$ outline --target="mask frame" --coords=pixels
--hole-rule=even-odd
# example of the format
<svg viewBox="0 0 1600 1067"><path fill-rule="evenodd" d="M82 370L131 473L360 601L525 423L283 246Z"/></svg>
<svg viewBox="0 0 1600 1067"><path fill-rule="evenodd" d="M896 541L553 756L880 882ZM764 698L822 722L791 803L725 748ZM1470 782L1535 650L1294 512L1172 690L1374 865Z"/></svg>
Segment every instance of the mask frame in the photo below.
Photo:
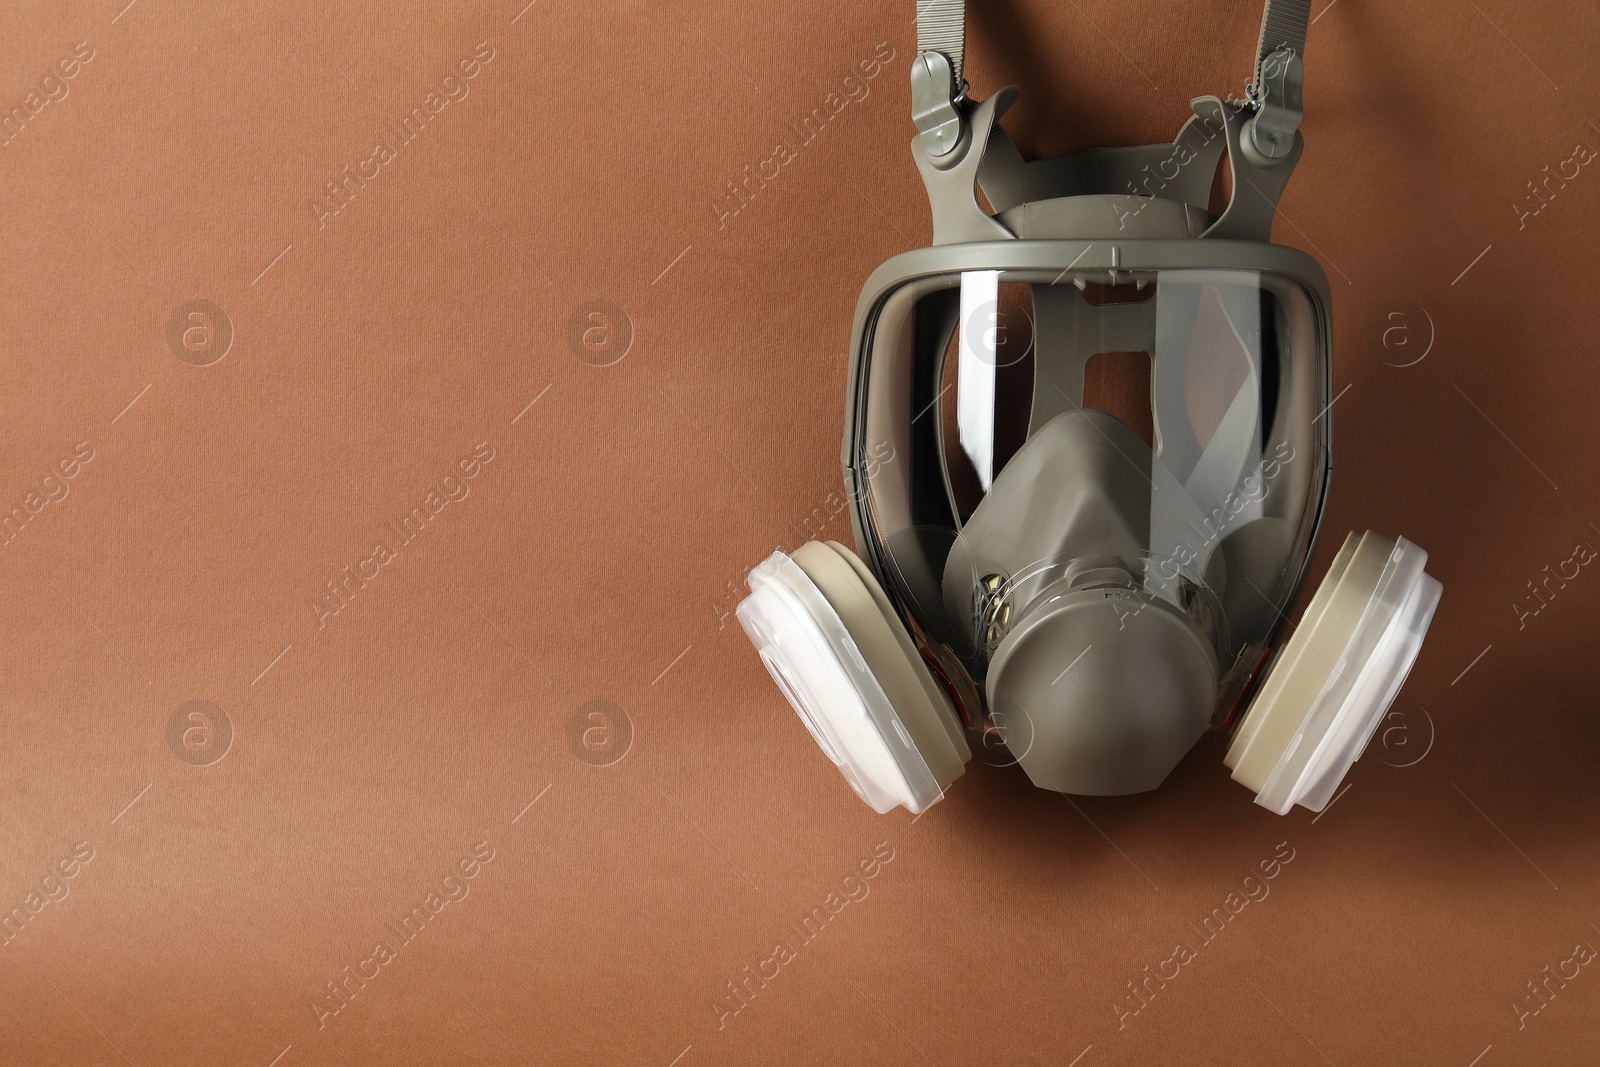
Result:
<svg viewBox="0 0 1600 1067"><path fill-rule="evenodd" d="M904 623L919 635L926 628L906 603L903 584L869 514L875 500L869 485L880 467L876 444L866 437L875 348L886 303L948 286L948 278L972 271L1000 271L1019 275L1058 276L1063 264L1074 263L1073 275L1115 283L1138 274L1190 270L1250 272L1279 279L1303 293L1311 313L1310 333L1317 352L1313 386L1317 416L1312 419L1313 454L1305 458L1312 470L1305 527L1310 531L1293 569L1270 595L1279 615L1290 608L1304 583L1321 528L1331 482L1332 421L1324 416L1332 393L1330 300L1326 275L1315 261L1296 249L1246 240L1148 239L1115 240L1011 240L1000 242L958 243L903 253L885 262L867 280L858 303L854 326L841 465L857 551L880 581ZM982 681L963 677L960 667L946 659L941 672L954 690L966 726L983 731L988 724L973 711L984 703L974 689ZM1245 688L1260 665L1258 656L1245 665L1245 676L1233 679L1233 698L1220 705L1216 726L1227 726ZM932 522L924 511L916 525L945 525L958 532L963 523L953 515ZM929 483L922 492L923 506L934 507L947 495ZM929 418L926 432L938 433L939 419ZM1227 674L1235 665L1223 662L1221 672ZM1265 641L1270 647L1281 623Z"/></svg>

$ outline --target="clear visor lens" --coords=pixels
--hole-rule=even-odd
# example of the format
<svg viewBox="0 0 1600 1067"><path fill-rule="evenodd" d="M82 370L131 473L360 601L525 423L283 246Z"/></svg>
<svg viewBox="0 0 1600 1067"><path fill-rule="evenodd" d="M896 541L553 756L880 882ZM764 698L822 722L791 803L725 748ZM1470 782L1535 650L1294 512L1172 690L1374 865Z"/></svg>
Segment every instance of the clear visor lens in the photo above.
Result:
<svg viewBox="0 0 1600 1067"><path fill-rule="evenodd" d="M1079 276L1070 270L1055 274L979 270L909 283L888 296L870 334L855 452L869 534L894 591L913 618L977 680L991 652L1032 601L1080 588L1118 587L1179 606L1214 643L1222 669L1247 658L1252 670L1291 597L1306 556L1327 469L1326 438L1319 421L1327 401L1314 305L1300 285L1278 275L1236 270L1174 270Z"/></svg>

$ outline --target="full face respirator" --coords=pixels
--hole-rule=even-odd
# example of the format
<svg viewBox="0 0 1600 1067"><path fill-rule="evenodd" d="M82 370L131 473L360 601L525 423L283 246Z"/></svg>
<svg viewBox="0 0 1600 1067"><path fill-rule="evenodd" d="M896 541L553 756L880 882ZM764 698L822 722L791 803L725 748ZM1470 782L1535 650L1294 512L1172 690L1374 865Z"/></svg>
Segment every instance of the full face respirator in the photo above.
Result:
<svg viewBox="0 0 1600 1067"><path fill-rule="evenodd" d="M918 54L911 73L915 160L932 206L934 245L889 259L867 280L856 309L842 459L858 553L832 541L775 553L752 571L737 616L778 686L857 793L878 812L926 810L964 770L976 744L1003 748L1037 786L1069 794L1116 795L1155 789L1208 729L1233 729L1226 765L1270 810L1323 809L1387 712L1414 661L1442 591L1416 544L1371 532L1348 536L1296 628L1280 641L1315 545L1330 481L1331 305L1325 272L1305 253L1269 242L1277 201L1301 153L1301 90L1309 2L1269 0L1246 100L1201 97L1172 144L1090 150L1028 163L998 124L1017 89L974 101L962 77L965 7L959 0L918 3ZM1207 209L1224 155L1233 181L1220 215Z"/></svg>

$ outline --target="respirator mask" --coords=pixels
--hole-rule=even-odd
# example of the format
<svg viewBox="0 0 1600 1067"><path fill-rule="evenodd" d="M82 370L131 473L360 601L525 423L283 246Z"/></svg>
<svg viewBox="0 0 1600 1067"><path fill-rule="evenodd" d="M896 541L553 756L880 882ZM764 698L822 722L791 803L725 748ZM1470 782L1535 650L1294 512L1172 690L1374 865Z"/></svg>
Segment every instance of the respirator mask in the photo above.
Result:
<svg viewBox="0 0 1600 1067"><path fill-rule="evenodd" d="M1282 815L1296 803L1320 812L1371 737L1413 664L1441 591L1417 545L1371 532L1348 536L1292 635L1280 641L1318 535L1331 472L1331 304L1325 272L1303 252L1269 243L1276 203L1301 153L1301 88L1309 2L1269 1L1246 100L1201 97L1172 144L1092 150L1028 163L998 125L1016 88L976 102L963 82L964 4L929 0L918 4L919 53L912 67L913 153L932 206L934 245L889 259L865 283L856 311L842 459L858 554L835 542L813 542L758 564L736 614L775 681L854 790L877 811L925 811L963 771L973 747L1001 745L1037 786L1069 794L1116 795L1155 789L1208 728L1234 730L1225 763L1261 804ZM1207 209L1225 155L1233 190L1219 215Z"/></svg>

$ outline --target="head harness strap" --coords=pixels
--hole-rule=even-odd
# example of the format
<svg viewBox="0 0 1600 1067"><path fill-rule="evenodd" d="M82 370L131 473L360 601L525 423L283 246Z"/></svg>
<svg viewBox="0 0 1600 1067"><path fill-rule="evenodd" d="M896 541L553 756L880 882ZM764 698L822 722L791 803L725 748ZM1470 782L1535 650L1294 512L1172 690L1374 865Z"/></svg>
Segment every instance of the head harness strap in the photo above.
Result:
<svg viewBox="0 0 1600 1067"><path fill-rule="evenodd" d="M1247 134L1248 145L1264 161L1280 160L1290 152L1302 114L1303 61L1311 0L1266 0L1251 82L1247 85L1248 106L1258 113ZM960 138L960 106L968 88L963 76L965 0L917 0L918 56L912 68L913 118L930 157L940 158L954 150Z"/></svg>

